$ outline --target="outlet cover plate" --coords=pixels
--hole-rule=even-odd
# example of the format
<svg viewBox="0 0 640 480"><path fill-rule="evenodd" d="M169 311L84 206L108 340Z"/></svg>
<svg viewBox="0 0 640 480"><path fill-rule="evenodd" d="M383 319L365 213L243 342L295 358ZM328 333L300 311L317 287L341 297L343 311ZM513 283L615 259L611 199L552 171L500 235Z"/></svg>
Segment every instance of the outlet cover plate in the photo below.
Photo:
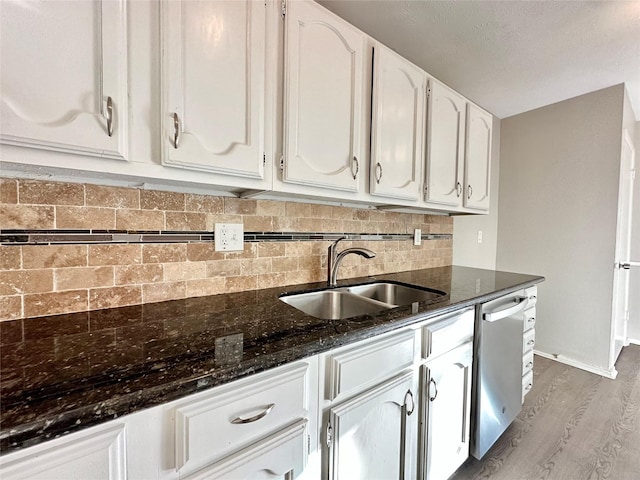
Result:
<svg viewBox="0 0 640 480"><path fill-rule="evenodd" d="M232 224L216 223L215 228L214 237L215 251L242 251L244 248L244 235L243 224Z"/></svg>

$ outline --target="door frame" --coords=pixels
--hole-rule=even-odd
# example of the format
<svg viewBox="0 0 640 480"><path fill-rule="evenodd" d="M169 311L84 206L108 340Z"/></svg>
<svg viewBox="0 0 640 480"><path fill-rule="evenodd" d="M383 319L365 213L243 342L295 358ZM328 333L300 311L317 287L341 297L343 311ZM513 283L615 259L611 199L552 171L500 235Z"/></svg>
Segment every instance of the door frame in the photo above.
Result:
<svg viewBox="0 0 640 480"><path fill-rule="evenodd" d="M623 127L620 158L620 169L618 195L617 216L612 303L612 311L609 368L615 371L614 365L623 347L629 345L628 329L629 301L629 286L630 278L629 271L620 267L621 262L630 262L630 253L632 228L635 169L635 152L634 143L627 129ZM621 324L619 320L621 313L624 317ZM620 310L620 304L624 305L622 314ZM630 154L626 155L627 150Z"/></svg>

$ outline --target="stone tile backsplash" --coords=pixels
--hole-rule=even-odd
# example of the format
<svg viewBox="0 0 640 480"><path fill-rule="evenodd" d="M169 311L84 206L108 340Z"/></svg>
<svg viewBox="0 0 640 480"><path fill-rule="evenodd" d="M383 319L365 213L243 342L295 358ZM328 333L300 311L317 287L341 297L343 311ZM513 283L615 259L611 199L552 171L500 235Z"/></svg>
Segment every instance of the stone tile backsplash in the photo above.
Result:
<svg viewBox="0 0 640 480"><path fill-rule="evenodd" d="M330 242L325 240L305 241L247 242L243 252L215 252L213 242L182 243L31 245L0 245L0 320L76 312L318 281L326 279L326 251ZM421 214L411 214L283 201L244 199L106 186L33 180L0 179L0 230L58 230L213 231L215 223L243 223L245 232L293 232L395 234L407 234L419 227L424 234L453 234L452 217ZM452 239L425 240L421 246L414 246L411 240L344 241L344 248L355 244L377 252L376 258L368 260L353 255L346 257L340 272L340 279L449 265L452 261Z"/></svg>

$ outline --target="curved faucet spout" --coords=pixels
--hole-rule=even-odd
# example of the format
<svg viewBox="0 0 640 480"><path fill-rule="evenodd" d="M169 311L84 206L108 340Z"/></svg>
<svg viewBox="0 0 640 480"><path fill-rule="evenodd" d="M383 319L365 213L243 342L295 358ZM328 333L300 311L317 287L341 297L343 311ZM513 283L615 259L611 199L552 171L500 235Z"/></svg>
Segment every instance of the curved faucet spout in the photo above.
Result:
<svg viewBox="0 0 640 480"><path fill-rule="evenodd" d="M375 252L365 248L348 248L337 254L337 243L346 238L345 236L337 240L329 247L328 252L327 272L328 274L328 286L333 287L337 285L337 273L339 265L344 257L350 254L357 254L365 258L371 259L376 256Z"/></svg>

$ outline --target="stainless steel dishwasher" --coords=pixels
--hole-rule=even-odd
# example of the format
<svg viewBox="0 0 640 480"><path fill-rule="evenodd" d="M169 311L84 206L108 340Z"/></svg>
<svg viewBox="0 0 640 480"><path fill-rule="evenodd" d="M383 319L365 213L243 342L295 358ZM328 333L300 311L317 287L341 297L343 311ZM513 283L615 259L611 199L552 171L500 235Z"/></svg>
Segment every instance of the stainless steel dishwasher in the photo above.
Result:
<svg viewBox="0 0 640 480"><path fill-rule="evenodd" d="M477 306L474 345L474 371L472 391L472 430L470 452L476 458L480 460L517 416L522 407L522 373L524 312L529 302L524 290L519 290L494 300Z"/></svg>

